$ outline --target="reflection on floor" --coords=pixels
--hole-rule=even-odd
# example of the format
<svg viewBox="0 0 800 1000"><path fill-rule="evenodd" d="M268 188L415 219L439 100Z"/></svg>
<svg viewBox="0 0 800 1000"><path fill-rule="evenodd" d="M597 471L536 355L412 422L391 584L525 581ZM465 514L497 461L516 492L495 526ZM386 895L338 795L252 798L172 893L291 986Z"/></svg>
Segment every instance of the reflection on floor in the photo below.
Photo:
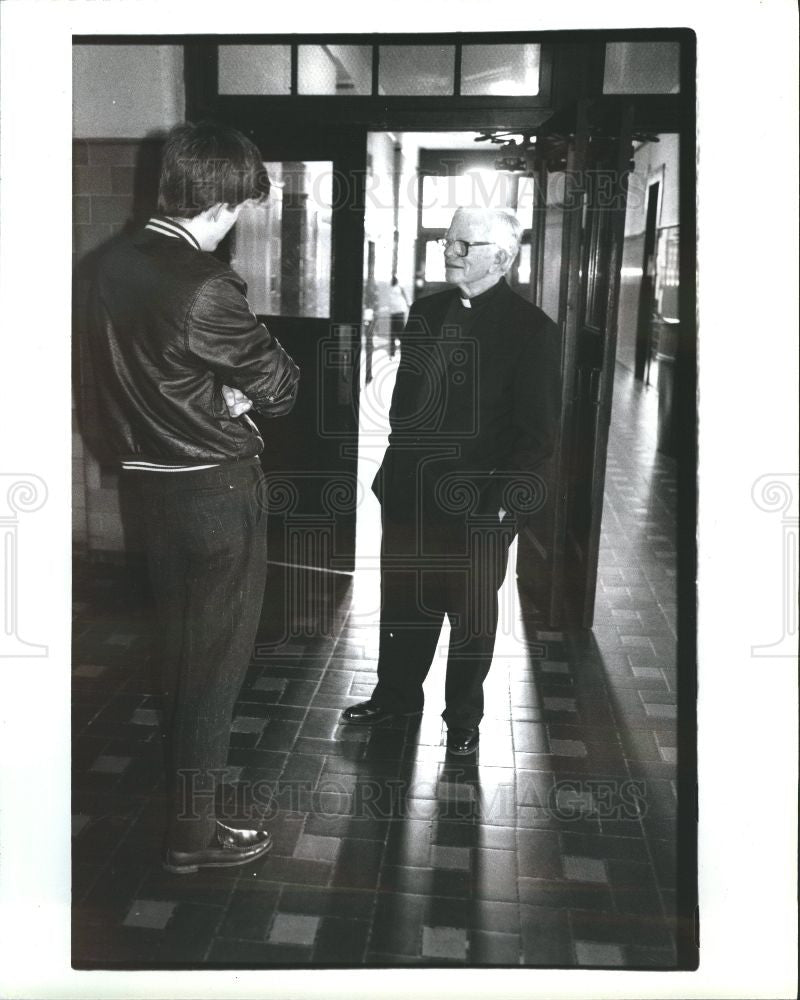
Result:
<svg viewBox="0 0 800 1000"><path fill-rule="evenodd" d="M130 571L78 566L75 579L73 882L74 898L73 964L83 967L454 965L671 967L674 963L676 769L674 463L655 452L652 390L644 393L622 372L617 381L610 449L595 630L567 635L536 629L516 604L510 575L504 593L504 623L488 684L479 760L446 759L440 718L443 662L439 656L426 685L427 708L420 724L385 724L370 731L338 726L340 709L372 691L377 643L375 566L354 577L286 579L277 566L270 581L262 634L238 704L221 802L232 822L259 816L272 832L276 845L270 856L249 867L178 877L159 869L162 804L158 703L151 675L146 588Z"/></svg>

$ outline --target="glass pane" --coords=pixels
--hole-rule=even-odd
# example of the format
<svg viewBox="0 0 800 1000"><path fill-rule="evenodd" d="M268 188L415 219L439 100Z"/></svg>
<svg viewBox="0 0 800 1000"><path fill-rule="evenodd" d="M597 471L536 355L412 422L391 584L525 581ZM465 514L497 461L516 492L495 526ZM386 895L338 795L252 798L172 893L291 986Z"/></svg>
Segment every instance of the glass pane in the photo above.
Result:
<svg viewBox="0 0 800 1000"><path fill-rule="evenodd" d="M512 205L513 193L513 175L505 172L490 170L474 170L464 174L453 176L424 176L422 194L422 228L447 229L457 208L484 208L489 207L504 208Z"/></svg>
<svg viewBox="0 0 800 1000"><path fill-rule="evenodd" d="M370 95L372 79L372 47L362 45L299 45L298 50L298 93L309 95Z"/></svg>
<svg viewBox="0 0 800 1000"><path fill-rule="evenodd" d="M539 305L548 316L556 322L559 322L559 309L563 224L564 214L563 201L566 175L562 172L547 173L547 190L545 216L544 244L542 250L542 281Z"/></svg>
<svg viewBox="0 0 800 1000"><path fill-rule="evenodd" d="M437 241L433 240L426 243L425 266L425 272L424 277L426 283L435 282L445 282L444 253Z"/></svg>
<svg viewBox="0 0 800 1000"><path fill-rule="evenodd" d="M656 311L663 320L678 322L679 266L679 228L674 226L669 228L659 230L657 238L657 247L655 297Z"/></svg>
<svg viewBox="0 0 800 1000"><path fill-rule="evenodd" d="M606 44L603 94L621 93L662 94L679 93L679 66L680 46L678 42L624 42Z"/></svg>
<svg viewBox="0 0 800 1000"><path fill-rule="evenodd" d="M289 45L218 45L218 92L222 95L270 95L289 94L291 89L291 54Z"/></svg>
<svg viewBox="0 0 800 1000"><path fill-rule="evenodd" d="M522 244L520 248L518 263L518 268L517 279L519 284L530 285L531 269L531 244Z"/></svg>
<svg viewBox="0 0 800 1000"><path fill-rule="evenodd" d="M246 206L239 216L234 231L231 265L248 283L248 300L256 314L327 318L330 314L331 265L332 232L331 223L333 169L331 162L319 161L265 163L272 183L267 207Z"/></svg>
<svg viewBox="0 0 800 1000"><path fill-rule="evenodd" d="M461 95L535 95L539 93L540 59L540 46L536 44L507 44L503 45L464 45L462 49Z"/></svg>
<svg viewBox="0 0 800 1000"><path fill-rule="evenodd" d="M399 45L395 46L381 46L379 52L379 93L385 95L441 96L453 94L455 51L453 46L429 45L413 46Z"/></svg>
<svg viewBox="0 0 800 1000"><path fill-rule="evenodd" d="M524 229L532 229L534 212L537 204L536 200L538 183L537 177L521 176L518 181L516 211L517 217Z"/></svg>

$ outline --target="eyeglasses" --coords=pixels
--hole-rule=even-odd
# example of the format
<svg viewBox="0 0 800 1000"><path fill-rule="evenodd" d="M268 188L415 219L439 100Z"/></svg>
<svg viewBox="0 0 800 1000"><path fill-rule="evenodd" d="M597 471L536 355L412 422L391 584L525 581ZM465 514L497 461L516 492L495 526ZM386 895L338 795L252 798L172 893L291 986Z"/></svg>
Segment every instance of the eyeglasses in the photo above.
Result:
<svg viewBox="0 0 800 1000"><path fill-rule="evenodd" d="M448 240L443 238L437 241L444 252L451 248L456 256L463 258L467 256L471 247L477 246L496 245L493 241L480 241L470 242L458 239L454 240Z"/></svg>

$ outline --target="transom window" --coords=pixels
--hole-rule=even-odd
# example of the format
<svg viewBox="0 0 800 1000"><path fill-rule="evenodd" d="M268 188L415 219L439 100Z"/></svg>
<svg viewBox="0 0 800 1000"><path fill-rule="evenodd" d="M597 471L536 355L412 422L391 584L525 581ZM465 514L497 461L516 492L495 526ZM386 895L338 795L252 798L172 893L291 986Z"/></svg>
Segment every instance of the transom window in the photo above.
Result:
<svg viewBox="0 0 800 1000"><path fill-rule="evenodd" d="M540 93L541 44L533 43L494 44L458 43L448 44L226 44L218 45L218 94L223 95L383 96L487 96L514 97L535 96Z"/></svg>

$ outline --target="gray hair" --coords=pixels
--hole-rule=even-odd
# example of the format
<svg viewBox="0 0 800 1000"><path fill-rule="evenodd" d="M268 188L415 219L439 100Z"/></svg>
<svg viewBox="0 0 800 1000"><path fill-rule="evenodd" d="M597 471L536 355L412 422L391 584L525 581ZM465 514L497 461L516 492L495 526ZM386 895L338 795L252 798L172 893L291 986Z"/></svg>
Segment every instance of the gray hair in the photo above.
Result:
<svg viewBox="0 0 800 1000"><path fill-rule="evenodd" d="M522 225L512 210L506 209L461 207L456 210L456 214L463 213L474 218L480 218L487 228L487 235L501 249L506 253L507 259L504 274L509 271L518 254L522 235Z"/></svg>
<svg viewBox="0 0 800 1000"><path fill-rule="evenodd" d="M506 264L506 272L510 269L518 254L522 235L522 226L516 215L509 210L494 209L490 211L490 232L494 242L509 255Z"/></svg>

